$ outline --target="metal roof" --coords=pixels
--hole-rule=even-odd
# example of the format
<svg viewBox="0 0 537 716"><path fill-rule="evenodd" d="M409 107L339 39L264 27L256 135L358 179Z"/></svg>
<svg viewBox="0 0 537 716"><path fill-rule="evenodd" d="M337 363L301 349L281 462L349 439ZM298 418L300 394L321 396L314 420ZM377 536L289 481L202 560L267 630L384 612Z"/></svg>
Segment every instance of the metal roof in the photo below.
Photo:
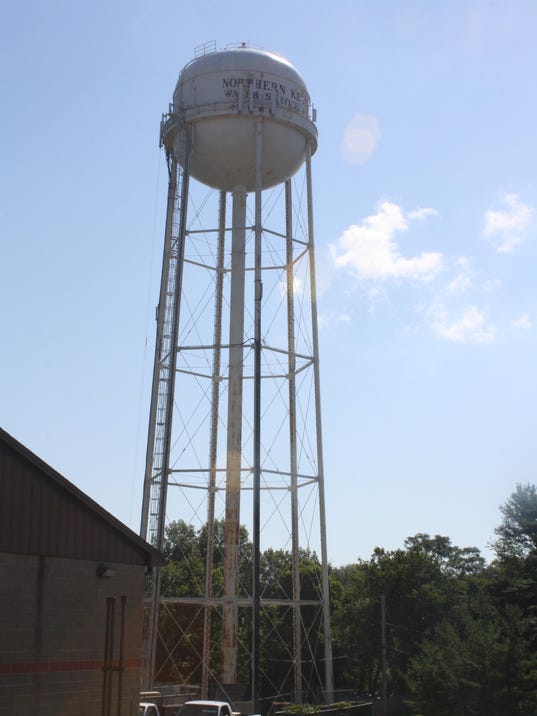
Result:
<svg viewBox="0 0 537 716"><path fill-rule="evenodd" d="M151 566L164 564L163 555L9 434L0 428L0 552L15 553L85 559Z"/></svg>

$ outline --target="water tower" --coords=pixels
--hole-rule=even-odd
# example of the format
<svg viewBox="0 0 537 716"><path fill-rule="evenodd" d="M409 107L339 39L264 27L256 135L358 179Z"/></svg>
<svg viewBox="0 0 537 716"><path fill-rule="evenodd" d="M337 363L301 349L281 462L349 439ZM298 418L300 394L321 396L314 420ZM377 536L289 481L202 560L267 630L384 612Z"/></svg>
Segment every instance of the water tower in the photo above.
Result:
<svg viewBox="0 0 537 716"><path fill-rule="evenodd" d="M159 548L174 549L174 567L153 573L151 606L145 626L144 685L165 680L198 683L202 698L221 696L258 702L260 683L263 697L305 701L331 697L332 680L321 424L310 157L317 148L316 118L305 83L298 71L283 57L243 45L221 51L205 45L181 71L168 113L163 116L161 134L169 175L167 209L141 527L142 536Z"/></svg>

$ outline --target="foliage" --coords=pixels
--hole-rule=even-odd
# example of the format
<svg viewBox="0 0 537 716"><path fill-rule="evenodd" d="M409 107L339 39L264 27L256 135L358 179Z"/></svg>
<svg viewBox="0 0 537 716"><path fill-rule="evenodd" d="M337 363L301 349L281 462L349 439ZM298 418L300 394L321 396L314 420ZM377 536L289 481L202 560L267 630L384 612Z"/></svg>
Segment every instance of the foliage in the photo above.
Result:
<svg viewBox="0 0 537 716"><path fill-rule="evenodd" d="M488 566L476 547L454 547L448 537L419 533L406 539L403 549L388 551L377 547L369 559L329 570L335 688L358 696L379 696L382 682L381 597L385 598L386 614L388 692L392 699L389 715L454 716L525 716L536 713L537 685L537 491L534 485L518 485L501 509L502 520L496 531L496 559ZM167 529L164 550L169 561L161 576L166 593L175 597L202 594L208 537L205 527L197 532L184 522L173 522ZM261 666L266 696L292 691L292 667L293 613L275 605L263 609L261 619ZM174 679L200 679L196 669L203 615L192 605L172 606L162 615L164 634L161 649L164 665L172 663L166 656L173 649L174 631L187 637L173 675ZM262 597L274 600L292 600L292 558L288 551L268 549L261 556ZM300 562L301 598L315 600L320 592L321 570L316 554L303 551ZM212 567L215 596L222 591L224 523L215 523ZM240 572L241 592L248 595L251 585L252 547L245 529L241 527ZM320 627L320 609L303 606L300 617L304 628ZM251 619L248 608L240 613L240 642L250 644ZM250 658L246 648L241 657L240 678L249 681ZM322 645L319 641L308 655L309 664L322 663ZM222 621L216 617L211 625L215 646L219 643ZM219 671L220 649L216 646L211 656L214 673ZM296 714L316 713L314 706L298 705ZM314 681L305 664L302 672L306 685ZM315 702L315 694L306 687L304 700Z"/></svg>
<svg viewBox="0 0 537 716"><path fill-rule="evenodd" d="M525 558L533 554L537 554L537 486L528 484L524 485L517 483L515 491L500 509L503 516L502 522L495 531L498 536L494 546L498 555L501 559L516 558Z"/></svg>
<svg viewBox="0 0 537 716"><path fill-rule="evenodd" d="M382 673L381 646L381 595L386 599L387 635L388 691L406 699L407 707L390 713L419 713L423 716L517 715L533 713L537 702L537 556L535 541L537 527L536 492L533 486L517 486L517 490L500 510L504 520L496 532L498 559L488 567L476 547L454 547L447 536L418 534L406 540L404 549L389 551L377 548L369 559L331 571L332 584L339 584L332 602L336 686L341 689L353 687L359 692L380 694Z"/></svg>
<svg viewBox="0 0 537 716"><path fill-rule="evenodd" d="M163 551L168 561L161 574L161 593L167 600L161 609L157 658L158 678L162 681L201 683L200 655L202 651L204 621L204 606L186 600L174 602L173 598L198 598L204 595L206 566L209 560L211 565L213 597L223 595L224 537L224 521L215 521L211 538L212 550L208 550L209 537L206 525L197 529L179 519L166 527ZM270 695L293 692L293 610L290 606L293 598L292 555L284 550L267 549L260 556L261 599L283 602L263 607L260 616L260 666L265 692ZM312 606L302 606L300 617L302 634L322 632L320 601L321 583L321 566L316 554L308 550L301 550L299 555L300 569L299 580L300 600L312 600ZM239 607L238 642L238 681L249 683L251 675L251 607ZM252 545L245 527L241 525L239 533L239 596L247 598L252 595ZM303 691L309 698L317 698L319 682L317 667L321 662L322 643L318 639L309 645L302 669ZM211 637L210 670L215 676L221 672L222 632L222 613L211 609Z"/></svg>
<svg viewBox="0 0 537 716"><path fill-rule="evenodd" d="M282 713L294 716L308 716L311 714L321 714L329 710L332 712L343 712L355 708L357 702L341 701L340 702L332 703L324 705L320 704L291 704L287 705Z"/></svg>

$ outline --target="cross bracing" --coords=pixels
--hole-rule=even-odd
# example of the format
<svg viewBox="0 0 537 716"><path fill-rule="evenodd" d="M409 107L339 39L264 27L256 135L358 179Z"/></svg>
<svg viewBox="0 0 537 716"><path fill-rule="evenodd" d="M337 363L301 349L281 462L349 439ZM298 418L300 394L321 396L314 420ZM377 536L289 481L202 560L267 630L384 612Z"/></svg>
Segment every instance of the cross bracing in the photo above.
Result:
<svg viewBox="0 0 537 716"><path fill-rule="evenodd" d="M246 202L243 228L243 326L240 345L231 340L236 313L231 284L235 273L232 240L237 221L230 208L230 195L204 189L188 180L187 171L170 158L170 193L159 318L153 397L152 460L148 454L144 503L148 537L172 558L158 579L159 620L154 626L156 645L155 680L178 679L198 684L205 698L218 687L225 689L221 650L227 610L232 602L237 615L235 661L230 672L235 682L250 682L253 595L251 578L252 548L251 540L255 467L254 383L258 382L261 391L259 489L261 497L260 549L261 579L261 670L264 696L309 700L326 688L327 586L319 388L311 211L307 188L309 165L295 179L262 194L262 225L258 225L250 202ZM224 525L229 517L229 470L230 392L237 389L236 355L240 355L241 411L233 427L240 432L240 450L234 459L240 497L235 504L241 531L236 555L237 585L231 598L226 583L226 542ZM262 277L260 363L256 366L255 236L261 237L260 268Z"/></svg>

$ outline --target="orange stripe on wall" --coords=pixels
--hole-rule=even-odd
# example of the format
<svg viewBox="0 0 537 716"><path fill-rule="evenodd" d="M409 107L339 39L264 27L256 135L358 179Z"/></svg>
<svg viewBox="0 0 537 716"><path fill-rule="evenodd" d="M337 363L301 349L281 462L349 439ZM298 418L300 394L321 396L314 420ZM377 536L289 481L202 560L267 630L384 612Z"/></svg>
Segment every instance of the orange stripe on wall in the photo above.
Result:
<svg viewBox="0 0 537 716"><path fill-rule="evenodd" d="M44 673L55 672L89 671L102 670L104 666L103 661L64 661L62 662L32 662L9 663L0 664L0 674ZM124 669L139 669L141 666L141 659L130 659L124 661ZM119 665L115 662L113 669L118 671Z"/></svg>

